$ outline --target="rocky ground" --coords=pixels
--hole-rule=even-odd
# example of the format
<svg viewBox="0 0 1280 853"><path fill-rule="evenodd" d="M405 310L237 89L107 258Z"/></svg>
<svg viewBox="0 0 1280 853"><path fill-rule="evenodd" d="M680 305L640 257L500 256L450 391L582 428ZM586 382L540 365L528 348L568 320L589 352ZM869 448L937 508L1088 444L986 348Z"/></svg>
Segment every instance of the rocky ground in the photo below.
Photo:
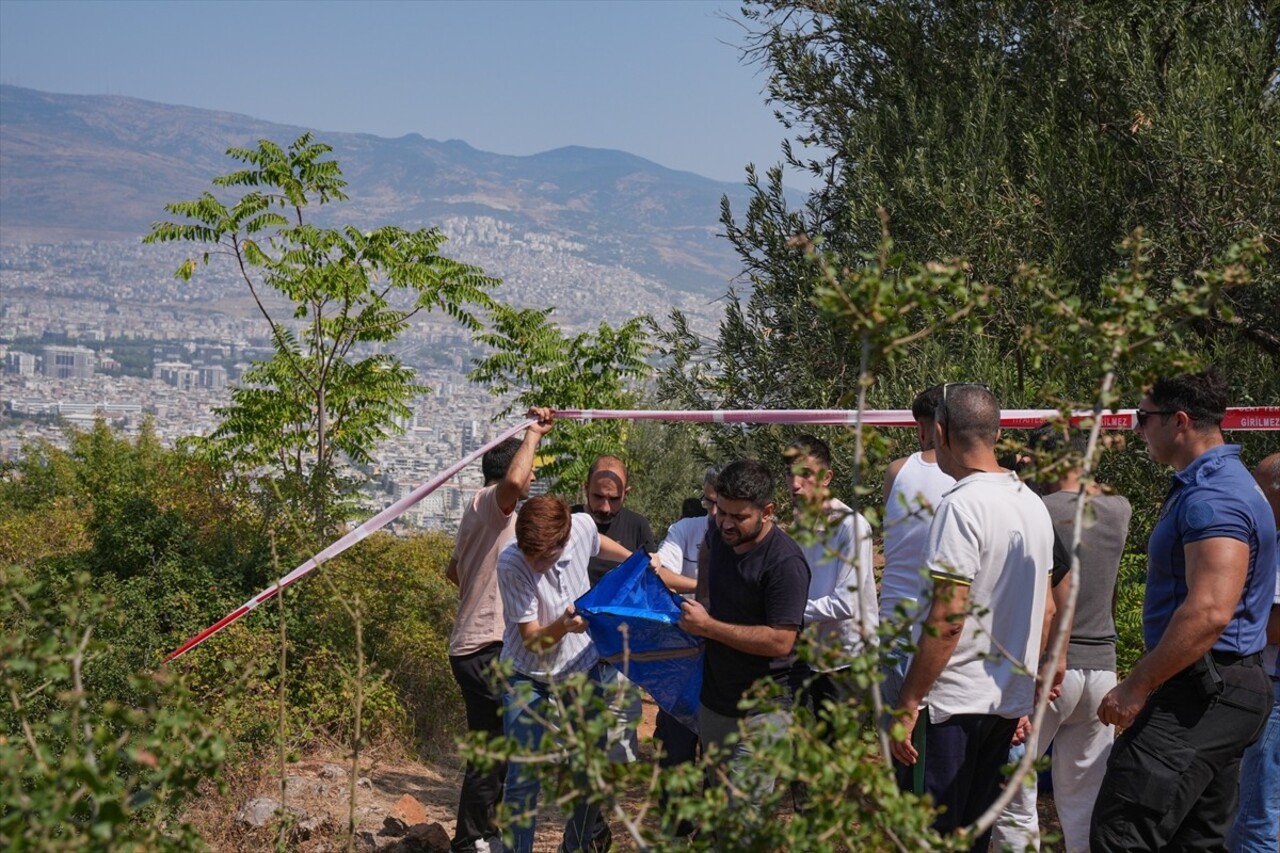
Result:
<svg viewBox="0 0 1280 853"><path fill-rule="evenodd" d="M213 794L196 803L186 816L198 827L215 853L256 853L277 848L280 830L276 814L282 807L289 815L285 849L299 853L336 853L347 850L347 824L351 794L351 761L335 752L318 753L286 765L283 794L278 770L273 766L244 767L236 777L228 780L227 793ZM375 752L362 759L355 786L356 850L370 853L446 853L453 830L463 770L454 758L431 763L389 760ZM565 814L545 799L541 802L535 853L554 853L560 843ZM651 760L651 740L656 707L646 699L640 732L641 760ZM1041 796L1039 806L1042 827L1056 834L1059 830L1051 796ZM614 851L633 851L624 827L612 821ZM1058 849L1048 842L1043 850Z"/></svg>
<svg viewBox="0 0 1280 853"><path fill-rule="evenodd" d="M280 832L276 813L283 807L289 816L287 849L301 853L336 853L347 849L347 825L351 795L351 761L337 753L319 753L286 765L284 791L276 767L245 768L239 777L228 780L228 793L210 796L194 805L187 817L199 828L215 853L254 853L275 848ZM385 760L375 754L362 761L355 788L356 850L392 853L445 853L452 835L463 770L455 759L429 763ZM535 853L554 853L561 839L565 814L544 799L541 803ZM643 759L647 757L657 707L646 701L640 732ZM629 850L621 824L612 826L616 851Z"/></svg>

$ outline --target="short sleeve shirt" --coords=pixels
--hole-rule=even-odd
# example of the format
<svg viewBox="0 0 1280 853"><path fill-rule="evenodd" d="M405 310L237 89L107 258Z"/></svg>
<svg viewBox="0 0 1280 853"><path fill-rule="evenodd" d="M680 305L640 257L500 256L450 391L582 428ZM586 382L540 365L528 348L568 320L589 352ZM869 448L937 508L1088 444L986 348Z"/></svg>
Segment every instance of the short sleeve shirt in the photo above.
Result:
<svg viewBox="0 0 1280 853"><path fill-rule="evenodd" d="M1053 533L1051 518L1041 499L1011 473L975 473L958 481L944 496L930 527L926 558L930 581L929 598L933 596L933 584L940 580L969 587L967 613L963 630L949 661L925 697L933 721L942 722L957 714L989 714L1013 719L1032 711L1035 672L1038 663L1044 609L1052 569ZM927 617L929 608L921 608L920 619Z"/></svg>
<svg viewBox="0 0 1280 853"><path fill-rule="evenodd" d="M534 571L514 540L499 554L497 572L505 613L505 631L501 659L511 661L516 671L533 679L546 682L560 681L575 673L588 671L599 660L596 648L587 633L568 633L552 647L541 652L534 652L525 647L518 626L532 622L547 626L559 618L574 601L589 590L587 563L599 550L599 538L594 520L587 514L573 514L571 518L570 539L559 561L543 573Z"/></svg>
<svg viewBox="0 0 1280 853"><path fill-rule="evenodd" d="M684 577L696 579L698 575L698 557L704 542L713 528L708 516L679 519L672 524L658 550L658 555L663 567Z"/></svg>
<svg viewBox="0 0 1280 853"><path fill-rule="evenodd" d="M757 546L744 554L736 554L716 532L707 537L710 616L720 621L738 625L784 627L802 627L810 578L809 569L800 547L775 524ZM707 640L700 702L721 716L744 717L738 706L744 694L759 679L772 678L784 685L795 658L794 650L781 657L765 657L746 653L714 640Z"/></svg>
<svg viewBox="0 0 1280 853"><path fill-rule="evenodd" d="M600 535L607 536L631 551L643 550L647 553L654 554L657 550L649 521L645 516L624 506L608 523L595 522L582 504L572 507L572 513L584 513L591 517ZM593 587L609 571L620 564L597 556L591 559L588 566L589 581Z"/></svg>
<svg viewBox="0 0 1280 853"><path fill-rule="evenodd" d="M514 536L515 512L507 513L497 504L498 483L480 489L465 509L459 527L454 550L459 584L459 604L449 643L449 654L453 656L467 655L502 640L504 632L503 606L498 587L496 568L498 554Z"/></svg>
<svg viewBox="0 0 1280 853"><path fill-rule="evenodd" d="M1266 645L1265 630L1275 586L1276 558L1276 535L1274 517L1262 491L1240 459L1239 445L1219 445L1198 456L1189 466L1174 475L1159 518L1148 541L1148 574L1144 605L1144 639L1149 650L1159 643L1175 611L1187 598L1185 545L1214 538L1230 538L1249 545L1249 563L1243 592L1232 618L1212 648L1216 651L1245 655L1260 652Z"/></svg>

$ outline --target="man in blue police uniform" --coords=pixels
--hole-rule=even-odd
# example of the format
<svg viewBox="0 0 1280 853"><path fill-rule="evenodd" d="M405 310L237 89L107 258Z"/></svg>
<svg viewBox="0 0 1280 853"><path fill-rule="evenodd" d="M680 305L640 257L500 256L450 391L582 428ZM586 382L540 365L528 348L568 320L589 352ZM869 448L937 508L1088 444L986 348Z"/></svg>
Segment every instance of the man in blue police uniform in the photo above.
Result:
<svg viewBox="0 0 1280 853"><path fill-rule="evenodd" d="M1148 651L1127 677L1104 697L1097 712L1101 722L1126 729L1116 741L1095 806L1089 844L1094 853L1110 851L1222 849L1236 806L1240 757L1261 731L1272 705L1270 681L1260 662L1276 574L1275 525L1268 502L1240 458L1240 447L1224 443L1220 427L1226 408L1226 383L1219 371L1159 379L1138 407L1137 424L1153 459L1177 470L1148 545L1149 562L1143 626Z"/></svg>

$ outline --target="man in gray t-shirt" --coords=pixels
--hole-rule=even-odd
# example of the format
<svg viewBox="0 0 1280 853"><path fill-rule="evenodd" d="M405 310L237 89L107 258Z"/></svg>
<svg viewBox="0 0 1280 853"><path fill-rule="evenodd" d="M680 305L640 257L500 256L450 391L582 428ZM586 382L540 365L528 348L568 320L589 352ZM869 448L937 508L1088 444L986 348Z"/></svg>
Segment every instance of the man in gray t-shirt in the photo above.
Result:
<svg viewBox="0 0 1280 853"><path fill-rule="evenodd" d="M1087 501L1079 551L1079 588L1075 613L1066 650L1066 665L1060 693L1049 705L1038 742L1041 753L1053 742L1051 769L1055 804L1062 827L1066 851L1087 850L1094 799L1103 778L1115 731L1098 720L1096 711L1102 698L1116 683L1116 632L1113 609L1114 588L1131 518L1130 502L1122 496L1107 494L1092 486L1086 491ZM1053 521L1055 537L1054 596L1059 613L1066 607L1070 589L1070 549L1074 538L1076 511L1080 492L1079 467L1044 485L1044 502ZM1024 787L1001 816L994 831L992 848L1021 850L1040 847L1034 779L1029 787ZM1065 448L1057 433L1037 433L1033 442L1041 450L1056 455ZM1084 436L1073 435L1070 448L1080 455L1084 449Z"/></svg>

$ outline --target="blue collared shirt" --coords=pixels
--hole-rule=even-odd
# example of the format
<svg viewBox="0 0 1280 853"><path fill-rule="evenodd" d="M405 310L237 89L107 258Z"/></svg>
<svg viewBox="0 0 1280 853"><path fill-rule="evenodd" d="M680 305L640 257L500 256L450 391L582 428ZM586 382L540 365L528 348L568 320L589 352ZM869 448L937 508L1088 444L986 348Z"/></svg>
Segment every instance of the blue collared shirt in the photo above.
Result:
<svg viewBox="0 0 1280 853"><path fill-rule="evenodd" d="M1222 444L1207 451L1174 476L1159 519L1148 542L1148 574L1144 605L1144 639L1149 650L1160 641L1174 613L1187 597L1185 544L1215 538L1231 538L1248 544L1249 564L1243 593L1232 618L1213 646L1213 650L1244 655L1260 652L1266 644L1266 627L1276 580L1276 528L1271 509L1260 488L1240 460L1240 446Z"/></svg>

